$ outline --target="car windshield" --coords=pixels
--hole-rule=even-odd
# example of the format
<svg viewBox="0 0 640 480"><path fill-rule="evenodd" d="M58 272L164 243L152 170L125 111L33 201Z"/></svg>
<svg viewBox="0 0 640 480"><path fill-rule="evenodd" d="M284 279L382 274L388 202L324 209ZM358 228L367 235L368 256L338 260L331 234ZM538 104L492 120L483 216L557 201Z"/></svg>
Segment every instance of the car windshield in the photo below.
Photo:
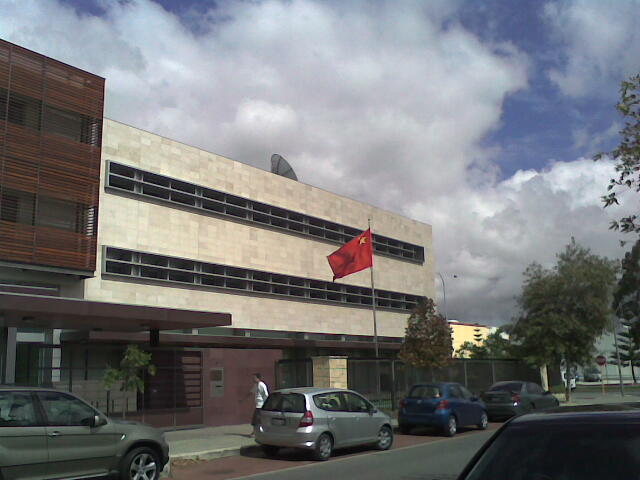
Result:
<svg viewBox="0 0 640 480"><path fill-rule="evenodd" d="M516 392L520 392L522 388L522 383L520 382L511 382L509 383L497 384L492 386L489 390L490 391L497 391Z"/></svg>
<svg viewBox="0 0 640 480"><path fill-rule="evenodd" d="M470 473L465 480L622 480L640 479L640 426L636 424L550 424L546 423L537 425L510 425L504 431L491 445Z"/></svg>
<svg viewBox="0 0 640 480"><path fill-rule="evenodd" d="M442 392L439 386L435 385L420 385L412 388L409 394L409 397L418 398L437 398L442 396Z"/></svg>
<svg viewBox="0 0 640 480"><path fill-rule="evenodd" d="M304 413L306 410L306 401L304 395L293 393L283 393L275 392L269 396L262 408L262 410L273 411L277 411L299 413Z"/></svg>

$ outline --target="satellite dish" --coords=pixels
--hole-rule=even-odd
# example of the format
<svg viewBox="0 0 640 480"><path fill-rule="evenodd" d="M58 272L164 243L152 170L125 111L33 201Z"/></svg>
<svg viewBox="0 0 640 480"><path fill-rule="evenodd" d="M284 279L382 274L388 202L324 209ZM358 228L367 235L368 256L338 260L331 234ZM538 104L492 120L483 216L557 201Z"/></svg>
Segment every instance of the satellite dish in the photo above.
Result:
<svg viewBox="0 0 640 480"><path fill-rule="evenodd" d="M281 155L277 154L273 154L271 157L271 173L283 176L297 181L298 179L293 169L290 165Z"/></svg>

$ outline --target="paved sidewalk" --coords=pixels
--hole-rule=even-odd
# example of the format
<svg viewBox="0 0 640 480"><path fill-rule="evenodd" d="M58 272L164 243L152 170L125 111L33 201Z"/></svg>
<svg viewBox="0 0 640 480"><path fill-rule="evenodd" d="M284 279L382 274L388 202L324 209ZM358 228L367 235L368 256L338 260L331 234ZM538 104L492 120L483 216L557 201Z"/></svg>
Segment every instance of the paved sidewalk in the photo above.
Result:
<svg viewBox="0 0 640 480"><path fill-rule="evenodd" d="M250 434L252 430L252 426L248 424L201 428L166 432L165 437L170 447L170 455L172 460L179 459L209 459L238 454L242 448L256 445L254 439Z"/></svg>

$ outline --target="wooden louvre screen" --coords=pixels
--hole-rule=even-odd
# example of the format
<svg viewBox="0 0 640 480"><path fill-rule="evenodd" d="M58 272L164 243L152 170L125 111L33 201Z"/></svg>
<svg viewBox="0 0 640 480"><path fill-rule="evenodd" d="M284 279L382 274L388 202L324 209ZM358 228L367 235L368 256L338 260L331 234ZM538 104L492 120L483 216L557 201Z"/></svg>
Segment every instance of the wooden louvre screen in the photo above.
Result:
<svg viewBox="0 0 640 480"><path fill-rule="evenodd" d="M104 97L104 79L0 39L0 260L91 271L95 271L101 151L102 121Z"/></svg>

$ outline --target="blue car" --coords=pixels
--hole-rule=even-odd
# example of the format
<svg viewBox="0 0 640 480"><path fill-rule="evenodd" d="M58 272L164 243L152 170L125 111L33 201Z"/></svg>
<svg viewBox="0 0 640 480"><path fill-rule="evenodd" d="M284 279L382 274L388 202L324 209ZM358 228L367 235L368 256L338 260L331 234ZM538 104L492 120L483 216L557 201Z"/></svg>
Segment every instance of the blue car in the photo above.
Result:
<svg viewBox="0 0 640 480"><path fill-rule="evenodd" d="M481 429L486 429L488 425L488 418L485 404L478 398L474 396L463 386L457 383L425 383L416 385L411 388L408 396L401 401L398 415L399 431L405 434L409 433L413 427L422 426L435 427L442 430L446 436L454 436L459 426L476 426Z"/></svg>

